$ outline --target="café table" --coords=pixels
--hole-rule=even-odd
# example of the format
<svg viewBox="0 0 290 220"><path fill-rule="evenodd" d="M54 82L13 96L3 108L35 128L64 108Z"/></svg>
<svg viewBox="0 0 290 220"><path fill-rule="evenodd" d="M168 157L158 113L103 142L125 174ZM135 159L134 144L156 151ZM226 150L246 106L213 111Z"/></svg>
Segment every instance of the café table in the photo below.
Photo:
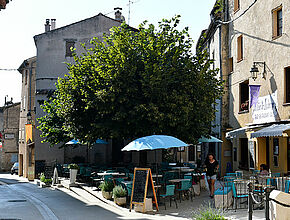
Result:
<svg viewBox="0 0 290 220"><path fill-rule="evenodd" d="M155 174L152 174L152 178L162 178L164 176L161 174L157 174L159 175Z"/></svg>
<svg viewBox="0 0 290 220"><path fill-rule="evenodd" d="M171 169L190 169L190 167L178 167L174 166L176 167L171 167Z"/></svg>
<svg viewBox="0 0 290 220"><path fill-rule="evenodd" d="M109 175L116 176L125 176L125 173L113 172L111 173L104 172L100 173L97 173L98 176L105 176Z"/></svg>

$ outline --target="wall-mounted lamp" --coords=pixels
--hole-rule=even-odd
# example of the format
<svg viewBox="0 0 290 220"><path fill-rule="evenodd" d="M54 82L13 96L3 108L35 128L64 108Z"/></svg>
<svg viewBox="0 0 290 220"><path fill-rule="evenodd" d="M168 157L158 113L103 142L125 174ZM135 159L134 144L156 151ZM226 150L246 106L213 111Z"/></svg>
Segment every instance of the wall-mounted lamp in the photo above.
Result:
<svg viewBox="0 0 290 220"><path fill-rule="evenodd" d="M257 78L258 72L259 74L259 70L257 66L257 65L259 66L263 66L263 69L262 78L264 78L265 80L266 76L266 66L265 62L254 62L252 67L250 71L252 79L255 81Z"/></svg>

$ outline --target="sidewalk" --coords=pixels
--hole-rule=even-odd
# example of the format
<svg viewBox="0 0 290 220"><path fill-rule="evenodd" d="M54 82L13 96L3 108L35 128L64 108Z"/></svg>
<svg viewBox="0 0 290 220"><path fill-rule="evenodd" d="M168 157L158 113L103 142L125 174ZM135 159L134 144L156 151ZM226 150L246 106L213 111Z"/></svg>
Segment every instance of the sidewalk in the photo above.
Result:
<svg viewBox="0 0 290 220"><path fill-rule="evenodd" d="M166 211L163 204L159 205L159 212L154 214L161 217L166 216L170 217L168 219L178 218L179 219L193 219L193 213L198 210L202 206L209 206L214 207L214 199L211 199L207 191L202 191L200 196L193 197L193 201L189 200L182 200L181 203L178 199L177 202L178 208L176 209L174 201L170 208L169 203L168 199L166 207L167 209ZM87 197L93 196L97 198L104 203L111 206L123 211L128 211L129 207L125 208L117 205L112 201L104 199L101 192L96 190L98 188L84 185L80 185L80 188L77 189L76 193L80 193L81 191L85 191L91 195ZM232 210L225 210L223 214L230 219L234 220L238 219L244 220L248 219L248 213L247 209L237 209L236 211ZM253 215L253 219L261 220L265 218L265 210L255 210ZM76 190L74 186L71 190L74 191Z"/></svg>
<svg viewBox="0 0 290 220"><path fill-rule="evenodd" d="M177 201L178 209L176 209L174 201L171 208L169 205L168 199L167 201L167 210L164 209L164 205L160 204L159 207L159 212L150 214L135 213L132 209L132 212L129 212L128 207L124 208L117 205L112 201L104 199L101 192L97 191L97 187L91 187L84 184L79 184L79 187L70 187L70 190L63 188L55 188L78 199L81 199L89 205L97 204L105 209L116 212L122 213L122 216L127 216L133 219L156 219L177 220L192 219L193 212L199 209L201 205L208 206L209 204L214 208L214 199L211 199L207 191L202 191L200 196L193 197L193 201L187 200L182 200L181 204L178 199ZM239 209L235 212L234 210L226 210L223 214L230 219L235 220L244 220L248 219L248 214L247 209ZM18 181L15 183L25 183L29 182L26 178L20 177L16 175L4 174L5 180L13 180ZM253 219L258 220L265 219L265 210L254 210Z"/></svg>

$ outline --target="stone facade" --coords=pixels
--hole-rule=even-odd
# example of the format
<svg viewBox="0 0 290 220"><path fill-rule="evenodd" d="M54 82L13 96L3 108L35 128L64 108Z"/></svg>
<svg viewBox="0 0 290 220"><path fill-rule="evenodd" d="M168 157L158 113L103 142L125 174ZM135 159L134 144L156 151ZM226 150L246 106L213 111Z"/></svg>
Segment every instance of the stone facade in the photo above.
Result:
<svg viewBox="0 0 290 220"><path fill-rule="evenodd" d="M21 176L28 177L28 169L32 170L34 164L32 156L34 145L28 145L25 139L25 125L32 123L32 134L36 134L35 133L35 113L34 108L35 104L35 85L36 79L35 81L36 71L36 57L31 57L22 63L18 70L22 75L22 79L21 102L20 112L19 129L19 175ZM34 141L35 135L33 135L32 140L32 144Z"/></svg>
<svg viewBox="0 0 290 220"><path fill-rule="evenodd" d="M0 150L0 158L1 156L0 163L1 161L0 167L1 171L9 171L14 163L18 161L18 143L19 125L19 121L20 103L10 103L5 105L3 108L3 130L2 134L3 136L2 143L2 147Z"/></svg>
<svg viewBox="0 0 290 220"><path fill-rule="evenodd" d="M271 135L258 138L251 138L251 133L273 124L289 123L290 107L286 101L286 89L290 86L286 79L286 73L290 64L289 54L290 50L289 44L290 26L288 25L290 18L290 2L287 0L278 0L258 1L244 0L235 5L236 0L229 0L229 39L228 43L229 55L233 62L233 70L230 75L229 80L230 103L229 114L229 123L234 131L229 133L233 144L233 152L236 156L233 162L235 169L242 168L246 168L259 169L260 164L264 163L268 165L273 172L286 172L290 169L289 146L289 139L287 130L283 132L283 136L275 137ZM250 85L260 85L259 99L257 105L249 106L251 101L249 92L246 87ZM260 62L255 64L259 71L256 79L252 79L250 71L255 62ZM278 138L279 151L278 155L274 155L274 138ZM281 22L278 24L277 12L281 9ZM277 26L281 25L281 29L277 30ZM281 33L277 36L277 31Z"/></svg>
<svg viewBox="0 0 290 220"><path fill-rule="evenodd" d="M228 12L227 1L223 1L224 6L221 8L217 5L218 1L217 1L210 15L211 17L211 22L208 28L202 32L197 44L197 51L201 49L207 49L210 59L214 60L212 68L218 68L219 70L218 78L224 81L224 93L220 100L216 100L216 106L215 104L216 112L215 119L212 123L213 127L212 128L211 135L216 137L222 140L224 142L222 144L218 143L203 144L202 149L204 157L210 152L215 154L217 159L219 161L221 169L221 174L226 173L227 163L232 161L232 145L230 141L226 139L225 134L229 127L229 92L228 87L230 68L229 70L229 65L228 34L229 25L221 25L220 21L221 22L227 21L228 17Z"/></svg>
<svg viewBox="0 0 290 220"><path fill-rule="evenodd" d="M23 75L27 71L32 70L32 75L31 86L22 82L22 103L27 106L21 113L21 127L24 133L24 127L28 120L27 115L28 111L32 117L30 121L33 126L33 143L28 147L24 140L21 142L20 161L23 157L23 166L20 174L30 178L34 178L35 174L39 173L44 164L49 165L56 163L71 163L77 155L92 163L97 161L102 164L111 163L112 145L104 146L97 145L92 149L88 149L84 146L79 149L63 148L59 148L59 146L51 147L46 143L42 143L41 133L37 128L38 124L37 119L45 114L40 107L44 100L47 100L48 96L53 93L58 77L62 77L68 72L66 64L74 61L70 50L74 46L76 54L80 54L84 51L80 43L89 43L92 38L96 37L102 39L103 33L109 33L112 26L119 26L121 22L101 14L60 28L59 28L54 29L55 24L55 20L52 19L53 25L49 25L49 18L46 23L45 32L41 34L34 36L34 39L37 51L37 56L27 61L34 62L26 67L22 64L20 70Z"/></svg>

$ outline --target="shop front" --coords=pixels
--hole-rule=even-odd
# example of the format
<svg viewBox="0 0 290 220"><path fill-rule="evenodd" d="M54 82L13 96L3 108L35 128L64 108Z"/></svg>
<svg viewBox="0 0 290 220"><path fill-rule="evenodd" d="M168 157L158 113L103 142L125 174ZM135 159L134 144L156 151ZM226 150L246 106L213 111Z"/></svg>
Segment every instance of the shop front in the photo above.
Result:
<svg viewBox="0 0 290 220"><path fill-rule="evenodd" d="M254 132L250 134L251 139L256 143L254 148L256 162L255 165L256 168L259 168L261 164L266 164L272 172L277 173L288 173L290 170L290 124L273 124L258 131Z"/></svg>

